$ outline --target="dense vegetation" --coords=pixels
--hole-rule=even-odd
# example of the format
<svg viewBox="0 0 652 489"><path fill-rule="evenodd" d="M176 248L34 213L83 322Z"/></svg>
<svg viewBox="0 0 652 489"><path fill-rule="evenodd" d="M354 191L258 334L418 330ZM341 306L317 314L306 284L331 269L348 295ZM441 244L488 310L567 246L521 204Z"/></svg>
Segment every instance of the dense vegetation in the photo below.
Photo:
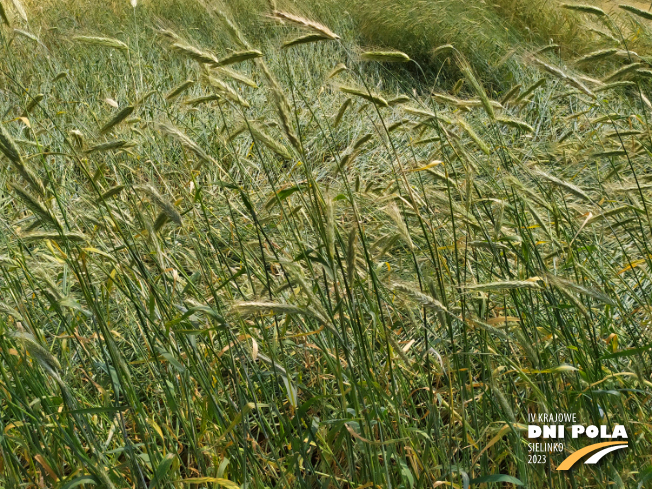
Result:
<svg viewBox="0 0 652 489"><path fill-rule="evenodd" d="M527 486L533 488L642 487L652 480L652 281L651 64L648 60L652 19L647 10L502 0L497 2L415 1L287 2L167 0L149 2L62 0L25 2L1 0L0 129L0 487L209 488L398 488ZM565 453L552 453L545 464L527 464L527 414L573 412L585 424L626 425L630 448L593 465L558 473L556 465L584 442L568 439Z"/></svg>

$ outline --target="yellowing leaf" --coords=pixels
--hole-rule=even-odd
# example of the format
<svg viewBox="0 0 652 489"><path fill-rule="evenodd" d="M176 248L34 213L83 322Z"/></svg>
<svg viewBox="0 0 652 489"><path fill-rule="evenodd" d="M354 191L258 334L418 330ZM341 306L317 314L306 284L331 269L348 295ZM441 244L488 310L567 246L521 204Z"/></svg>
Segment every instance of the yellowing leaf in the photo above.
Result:
<svg viewBox="0 0 652 489"><path fill-rule="evenodd" d="M528 373L534 373L538 374L543 373L560 373L577 371L578 369L571 365L563 364L556 367L550 369L540 370L523 370L523 372Z"/></svg>
<svg viewBox="0 0 652 489"><path fill-rule="evenodd" d="M199 478L194 478L184 479L180 481L186 484L196 484L215 483L223 487L230 489L240 489L240 486L233 482L227 479L212 477L203 477Z"/></svg>
<svg viewBox="0 0 652 489"><path fill-rule="evenodd" d="M499 325L505 325L506 323L513 322L520 322L520 318L511 316L499 316L501 317L490 318L486 320L487 324L492 325L490 326Z"/></svg>
<svg viewBox="0 0 652 489"><path fill-rule="evenodd" d="M639 266L646 263L646 260L642 259L638 260L636 260L632 262L627 266L618 272L617 271L617 275L618 275L622 274Z"/></svg>
<svg viewBox="0 0 652 489"><path fill-rule="evenodd" d="M414 172L416 172L426 170L435 166L437 166L443 163L443 162L439 160L435 160L430 163L426 165L419 168L413 169L409 171Z"/></svg>
<svg viewBox="0 0 652 489"><path fill-rule="evenodd" d="M58 481L59 479L55 472L47 462L43 456L39 454L38 454L34 456L34 458L43 468L54 481Z"/></svg>
<svg viewBox="0 0 652 489"><path fill-rule="evenodd" d="M161 428L160 427L154 420L148 418L147 421L150 426L155 430L160 437L163 442L165 442L165 438Z"/></svg>

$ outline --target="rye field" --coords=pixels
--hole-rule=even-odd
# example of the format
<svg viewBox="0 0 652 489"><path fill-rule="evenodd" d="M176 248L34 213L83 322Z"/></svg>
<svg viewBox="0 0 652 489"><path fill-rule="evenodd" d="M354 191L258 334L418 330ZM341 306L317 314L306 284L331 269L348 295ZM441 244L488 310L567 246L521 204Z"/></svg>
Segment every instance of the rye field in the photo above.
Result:
<svg viewBox="0 0 652 489"><path fill-rule="evenodd" d="M652 12L646 2L565 3L555 0L349 0L0 0L0 488L225 489L634 488L652 487ZM566 437L563 449L532 463L528 427L533 416L573 412L584 425L625 426L628 447L593 463L558 471L561 462L589 442Z"/></svg>

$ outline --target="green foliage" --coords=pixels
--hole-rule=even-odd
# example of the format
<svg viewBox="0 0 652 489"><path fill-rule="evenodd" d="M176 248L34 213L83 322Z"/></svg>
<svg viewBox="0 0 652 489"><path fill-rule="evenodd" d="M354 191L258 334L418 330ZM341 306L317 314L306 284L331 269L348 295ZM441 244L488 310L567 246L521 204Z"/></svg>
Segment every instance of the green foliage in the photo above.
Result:
<svg viewBox="0 0 652 489"><path fill-rule="evenodd" d="M645 56L598 42L582 46L581 63L566 63L552 50L539 51L535 59L517 55L498 66L512 48L540 48L557 15L588 16L585 9L559 9L537 21L526 2L469 5L396 2L349 12L334 0L298 6L252 0L206 5L185 0L86 2L26 2L25 16L3 1L10 26L0 26L1 141L0 198L0 483L5 487L107 488L268 487L412 488L507 484L538 488L643 486L650 478L652 383L650 166L649 87ZM567 439L567 452L548 454L551 465L527 464L527 414L573 412L583 424L624 424L632 445L617 456L563 474L553 469L583 441ZM457 60L452 84L430 70L410 72L439 45L438 56ZM632 19L603 14L611 29L629 36ZM554 39L564 47L564 31Z"/></svg>

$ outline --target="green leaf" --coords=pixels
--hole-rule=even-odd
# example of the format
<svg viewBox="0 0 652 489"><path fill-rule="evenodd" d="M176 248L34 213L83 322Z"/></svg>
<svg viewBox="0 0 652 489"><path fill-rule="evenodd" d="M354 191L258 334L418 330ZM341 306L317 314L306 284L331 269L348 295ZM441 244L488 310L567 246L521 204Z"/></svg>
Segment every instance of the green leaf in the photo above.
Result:
<svg viewBox="0 0 652 489"><path fill-rule="evenodd" d="M180 481L186 484L196 484L215 483L223 487L230 489L240 489L240 486L233 482L227 479L212 477L203 477L197 478L184 479Z"/></svg>
<svg viewBox="0 0 652 489"><path fill-rule="evenodd" d="M471 485L484 483L503 482L511 483L515 485L520 486L524 485L520 480L512 476L504 474L492 474L473 479L470 482Z"/></svg>
<svg viewBox="0 0 652 489"><path fill-rule="evenodd" d="M184 365L179 362L170 352L164 351L159 351L159 354L166 360L176 369L181 373L185 372L186 369Z"/></svg>
<svg viewBox="0 0 652 489"><path fill-rule="evenodd" d="M57 489L72 489L83 484L97 485L97 481L94 477L87 475L83 476L80 476L66 482Z"/></svg>
<svg viewBox="0 0 652 489"><path fill-rule="evenodd" d="M608 354L603 356L602 359L611 359L616 358L636 355L644 352L651 348L652 348L652 342L641 347L628 349Z"/></svg>
<svg viewBox="0 0 652 489"><path fill-rule="evenodd" d="M107 413L112 414L116 412L121 411L128 410L130 407L125 406L123 407L117 407L95 408L91 408L79 409L67 411L62 411L62 414L100 414Z"/></svg>
<svg viewBox="0 0 652 489"><path fill-rule="evenodd" d="M302 189L302 186L294 186L289 188L283 189L279 191L272 197L269 200L264 207L268 210L272 209L276 205L281 201L282 201L290 196L294 193Z"/></svg>
<svg viewBox="0 0 652 489"><path fill-rule="evenodd" d="M149 487L149 489L154 489L159 482L164 481L173 463L176 458L176 454L172 453L168 453L163 459L158 466L155 473L154 478L152 482Z"/></svg>
<svg viewBox="0 0 652 489"><path fill-rule="evenodd" d="M652 465L650 466L649 466L644 470L639 473L640 477L640 479L637 486L637 489L642 489L642 488L646 482L652 479Z"/></svg>

